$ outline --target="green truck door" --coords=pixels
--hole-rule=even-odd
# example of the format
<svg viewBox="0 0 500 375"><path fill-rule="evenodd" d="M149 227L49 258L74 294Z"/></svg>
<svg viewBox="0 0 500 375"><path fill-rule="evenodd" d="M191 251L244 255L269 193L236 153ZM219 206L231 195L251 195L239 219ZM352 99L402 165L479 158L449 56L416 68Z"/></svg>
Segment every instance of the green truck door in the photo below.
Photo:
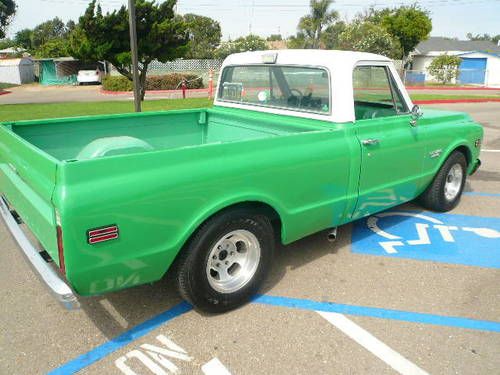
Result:
<svg viewBox="0 0 500 375"><path fill-rule="evenodd" d="M390 207L409 200L416 195L423 166L424 146L421 135L423 128L410 126L411 117L408 113L408 109L395 85L388 69L382 66L362 66L356 68L354 72L354 98L355 104L357 137L361 148L361 165L359 185L359 197L353 218L358 218Z"/></svg>

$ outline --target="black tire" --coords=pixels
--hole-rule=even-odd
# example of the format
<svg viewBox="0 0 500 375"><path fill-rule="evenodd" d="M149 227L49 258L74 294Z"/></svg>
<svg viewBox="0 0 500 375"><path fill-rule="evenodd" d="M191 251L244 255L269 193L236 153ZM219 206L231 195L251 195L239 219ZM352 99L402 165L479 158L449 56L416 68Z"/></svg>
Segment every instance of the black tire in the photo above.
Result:
<svg viewBox="0 0 500 375"><path fill-rule="evenodd" d="M269 271L274 254L274 237L273 228L268 218L255 210L246 208L240 208L223 212L207 220L194 234L183 249L176 262L178 290L181 296L199 310L210 313L221 313L235 308L245 303L258 291ZM210 284L207 268L208 262L212 262L212 258L209 259L210 254L220 240L230 233L237 230L250 232L257 240L260 247L260 254L257 267L251 278L239 289L233 292L224 293L217 290Z"/></svg>
<svg viewBox="0 0 500 375"><path fill-rule="evenodd" d="M457 206L460 200L465 183L467 174L467 162L465 156L460 151L454 151L447 159L438 172L433 181L419 198L421 205L428 209L435 211L442 212L450 211ZM460 166L462 174L460 186L456 195L451 199L447 198L445 192L445 185L451 169L456 165Z"/></svg>

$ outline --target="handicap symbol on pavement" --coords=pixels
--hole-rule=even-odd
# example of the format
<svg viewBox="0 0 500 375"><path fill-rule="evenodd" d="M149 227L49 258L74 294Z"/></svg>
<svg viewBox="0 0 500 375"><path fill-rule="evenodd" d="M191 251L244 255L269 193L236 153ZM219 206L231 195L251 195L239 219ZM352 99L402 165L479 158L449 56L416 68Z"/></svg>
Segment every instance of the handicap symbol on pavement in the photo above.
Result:
<svg viewBox="0 0 500 375"><path fill-rule="evenodd" d="M452 263L483 267L500 268L500 219L472 216L411 211L385 211L355 222L352 237L352 252L358 253Z"/></svg>

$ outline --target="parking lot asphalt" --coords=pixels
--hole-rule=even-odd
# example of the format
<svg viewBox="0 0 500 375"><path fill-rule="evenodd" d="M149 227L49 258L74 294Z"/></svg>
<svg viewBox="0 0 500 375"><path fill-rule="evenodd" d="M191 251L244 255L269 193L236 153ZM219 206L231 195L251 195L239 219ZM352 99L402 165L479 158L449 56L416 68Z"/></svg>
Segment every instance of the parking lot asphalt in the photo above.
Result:
<svg viewBox="0 0 500 375"><path fill-rule="evenodd" d="M0 374L76 373L95 374L281 374L500 374L500 151L500 105L496 103L439 105L433 107L466 111L483 124L485 131L481 169L469 179L461 204L451 212L442 215L426 212L412 202L378 215L376 224L384 231L402 240L395 253L388 253L379 245L385 239L369 230L366 218L339 228L337 242L328 242L324 231L278 249L273 270L260 295L246 306L222 315L202 315L180 300L169 274L159 282L102 296L82 299L82 310L66 311L55 302L30 269L4 225L0 223L0 354ZM428 238L421 236L415 228L426 223Z"/></svg>

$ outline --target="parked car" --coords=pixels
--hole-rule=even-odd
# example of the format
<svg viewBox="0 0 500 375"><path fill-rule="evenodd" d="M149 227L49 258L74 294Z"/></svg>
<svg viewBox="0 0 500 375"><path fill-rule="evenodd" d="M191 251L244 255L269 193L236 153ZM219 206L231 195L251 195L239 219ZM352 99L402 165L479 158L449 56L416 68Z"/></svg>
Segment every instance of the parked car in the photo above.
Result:
<svg viewBox="0 0 500 375"><path fill-rule="evenodd" d="M172 267L181 295L202 311L222 312L243 304L257 291L271 268L275 241L287 244L316 232L330 229L417 198L425 208L445 212L457 206L467 177L478 168L483 129L465 113L427 109L423 112L412 103L390 59L369 53L311 50L284 50L230 55L222 66L216 99L213 108L1 123L0 129L0 208L4 220L30 262L59 300L70 308L79 306L77 295L96 295L159 280ZM18 223L25 223L42 247L30 243Z"/></svg>
<svg viewBox="0 0 500 375"><path fill-rule="evenodd" d="M100 69L96 69L94 70L80 70L78 71L77 80L78 84L81 85L93 83L98 83L98 84L102 83L102 77L103 73Z"/></svg>

